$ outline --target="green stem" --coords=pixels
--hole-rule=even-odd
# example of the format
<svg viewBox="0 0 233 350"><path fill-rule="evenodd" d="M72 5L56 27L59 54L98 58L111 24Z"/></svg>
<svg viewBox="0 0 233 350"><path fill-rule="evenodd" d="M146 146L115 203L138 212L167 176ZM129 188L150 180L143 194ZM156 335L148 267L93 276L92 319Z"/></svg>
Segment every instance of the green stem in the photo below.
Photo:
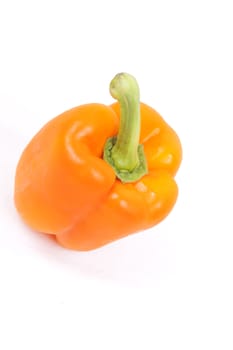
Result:
<svg viewBox="0 0 233 350"><path fill-rule="evenodd" d="M138 148L140 132L139 88L137 82L132 76L127 74L121 73L116 76L110 83L110 92L113 98L117 99L119 101L121 110L121 115L119 132L117 137L117 141L112 150L112 158L116 166L120 169L131 171L137 166L139 162L138 155Z"/></svg>
<svg viewBox="0 0 233 350"><path fill-rule="evenodd" d="M117 99L120 105L120 125L117 137L110 138L105 145L104 158L114 169L117 176L124 182L132 182L137 180L147 173L147 169L143 146L139 145L140 129L140 97L139 88L136 79L128 73L121 73L116 75L110 84L110 92L113 98Z"/></svg>

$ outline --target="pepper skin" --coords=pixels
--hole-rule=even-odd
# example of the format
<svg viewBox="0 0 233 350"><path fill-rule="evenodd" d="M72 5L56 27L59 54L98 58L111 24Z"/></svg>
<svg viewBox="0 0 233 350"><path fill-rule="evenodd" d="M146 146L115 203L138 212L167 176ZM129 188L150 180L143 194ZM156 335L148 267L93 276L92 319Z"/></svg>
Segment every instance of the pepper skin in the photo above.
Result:
<svg viewBox="0 0 233 350"><path fill-rule="evenodd" d="M55 235L58 242L66 248L85 251L95 249L133 233L150 228L158 223L168 215L176 202L178 190L174 177L180 165L182 154L181 144L178 137L174 131L155 110L143 103L139 103L139 92L135 102L129 96L134 96L136 82L133 77L125 73L121 73L111 81L120 85L115 88L121 92L117 102L109 106L94 103L80 106L72 109L49 121L33 138L23 152L16 169L14 198L16 207L24 222L35 231ZM139 164L135 150L139 144L143 145L146 168L138 179L130 181L120 179L115 170L103 156L107 139L119 135L120 145L116 151L114 161L123 162L122 171L132 173L134 169ZM131 111L140 117L139 122L122 122L131 118ZM116 99L116 94L109 87L112 94ZM125 86L121 88L123 79ZM133 139L130 146L128 141ZM129 160L130 164L124 165ZM132 152L127 153L130 148Z"/></svg>

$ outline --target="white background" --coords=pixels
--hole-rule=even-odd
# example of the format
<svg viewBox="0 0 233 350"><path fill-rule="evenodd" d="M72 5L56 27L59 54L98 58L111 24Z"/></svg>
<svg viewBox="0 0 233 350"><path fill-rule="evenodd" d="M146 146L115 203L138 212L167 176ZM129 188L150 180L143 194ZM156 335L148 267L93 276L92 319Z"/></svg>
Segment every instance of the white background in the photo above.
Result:
<svg viewBox="0 0 233 350"><path fill-rule="evenodd" d="M232 168L233 70L233 13L230 0L213 1L201 0L192 1L146 0L141 1L67 0L50 1L0 0L0 282L0 349L91 349L190 349L233 349L233 226L232 222L233 174ZM122 71L129 72L137 78L141 89L141 100L156 108L181 137L184 153L183 162L177 177L180 190L179 200L171 215L162 223L151 230L134 235L98 250L86 253L66 251L44 236L32 232L23 225L14 208L12 197L15 167L25 145L41 126L50 119L63 111L79 104L91 102L112 103L108 90L109 82L115 74Z"/></svg>

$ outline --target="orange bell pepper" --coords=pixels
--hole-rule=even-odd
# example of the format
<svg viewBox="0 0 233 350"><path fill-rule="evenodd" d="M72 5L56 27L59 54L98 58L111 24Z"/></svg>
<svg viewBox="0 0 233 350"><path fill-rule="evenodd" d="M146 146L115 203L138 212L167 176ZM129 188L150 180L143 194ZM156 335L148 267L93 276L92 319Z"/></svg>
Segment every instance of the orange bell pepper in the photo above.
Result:
<svg viewBox="0 0 233 350"><path fill-rule="evenodd" d="M138 84L130 74L122 73L116 75L110 85L110 92L117 102L109 106L94 103L80 106L69 110L48 122L33 138L23 152L16 169L14 198L16 207L23 220L34 230L54 235L59 243L66 248L77 250L91 250L133 233L150 228L166 217L176 202L178 190L174 177L181 162L182 152L180 140L173 130L154 109L140 102Z"/></svg>

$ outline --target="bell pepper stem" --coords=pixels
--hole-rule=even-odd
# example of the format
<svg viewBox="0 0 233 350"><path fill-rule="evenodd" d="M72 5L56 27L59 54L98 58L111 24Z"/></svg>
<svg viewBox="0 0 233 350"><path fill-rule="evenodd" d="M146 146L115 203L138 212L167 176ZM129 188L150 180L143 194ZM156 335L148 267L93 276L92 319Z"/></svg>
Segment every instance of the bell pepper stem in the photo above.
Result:
<svg viewBox="0 0 233 350"><path fill-rule="evenodd" d="M113 79L110 84L110 92L113 98L115 98L120 103L120 123L118 135L107 140L104 151L104 159L113 167L118 178L124 182L135 182L147 173L147 168L146 159L144 153L143 146L139 145L140 131L140 94L138 85L136 80L132 75L125 73L118 73Z"/></svg>

